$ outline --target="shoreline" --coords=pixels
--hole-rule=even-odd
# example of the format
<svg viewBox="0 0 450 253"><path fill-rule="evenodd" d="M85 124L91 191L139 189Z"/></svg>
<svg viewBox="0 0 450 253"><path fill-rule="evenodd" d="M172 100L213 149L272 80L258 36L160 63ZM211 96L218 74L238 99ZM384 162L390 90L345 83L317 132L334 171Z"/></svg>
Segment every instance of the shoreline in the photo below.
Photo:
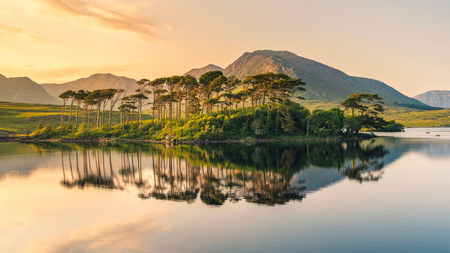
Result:
<svg viewBox="0 0 450 253"><path fill-rule="evenodd" d="M187 144L199 145L206 144L223 144L246 143L265 143L274 142L278 143L299 142L342 142L349 141L362 140L376 138L379 136L371 136L369 137L359 137L341 138L337 137L321 138L299 138L283 139L279 138L275 139L257 139L239 140L235 139L221 140L209 140L207 139L203 140L199 139L195 140L186 140L182 141L174 139L172 140L153 140L137 139L133 140L119 139L91 139L75 140L53 139L31 140L16 139L14 140L4 141L7 142L32 143L60 142L63 143L100 143L104 144L109 143L150 143L170 145Z"/></svg>

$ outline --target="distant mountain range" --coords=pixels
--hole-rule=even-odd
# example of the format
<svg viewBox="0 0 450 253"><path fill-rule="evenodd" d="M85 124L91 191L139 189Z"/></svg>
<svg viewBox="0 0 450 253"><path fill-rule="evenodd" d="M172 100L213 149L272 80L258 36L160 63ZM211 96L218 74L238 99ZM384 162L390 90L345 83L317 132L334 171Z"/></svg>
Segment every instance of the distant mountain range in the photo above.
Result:
<svg viewBox="0 0 450 253"><path fill-rule="evenodd" d="M198 79L205 73L209 72L210 71L214 71L218 70L219 71L223 71L224 69L218 66L211 64L208 65L202 68L196 68L191 70L184 74L184 76L189 75L191 75L197 78Z"/></svg>
<svg viewBox="0 0 450 253"><path fill-rule="evenodd" d="M414 98L430 106L445 108L450 108L450 91L448 90L432 90L416 96Z"/></svg>
<svg viewBox="0 0 450 253"><path fill-rule="evenodd" d="M37 103L48 104L58 104L61 102L56 98L47 93L43 87L38 84L27 77L22 77L8 78L0 74L0 101L11 102Z"/></svg>
<svg viewBox="0 0 450 253"><path fill-rule="evenodd" d="M89 77L85 78L78 79L74 81L69 82L60 84L40 84L51 96L57 97L63 92L69 90L77 91L80 90L88 90L90 91L98 89L106 89L111 88L128 90L128 94L134 93L138 87L136 83L137 80L126 77L121 77L110 74L94 74Z"/></svg>
<svg viewBox="0 0 450 253"><path fill-rule="evenodd" d="M360 93L376 93L383 97L386 105L403 104L427 106L418 100L406 96L384 83L373 79L350 76L341 71L315 61L301 57L287 51L279 51L263 50L244 54L224 69L218 66L210 64L204 67L190 70L185 75L189 74L198 78L203 74L209 71L218 70L223 71L226 76L235 76L243 80L246 76L269 72L284 73L293 78L301 78L305 83L306 91L301 93L308 104L319 103L338 104L347 98L349 94ZM40 86L28 78L7 78L0 75L0 87L3 91L0 96L0 101L42 103L62 104L57 97L63 92L67 90L77 91L81 89L88 90L111 88L117 88L128 89L128 93L132 93L137 89L136 80L128 77L121 77L110 74L96 74L92 76L61 84L44 84ZM28 87L17 85L11 85L13 79L18 79L32 86ZM20 95L25 93L29 95Z"/></svg>

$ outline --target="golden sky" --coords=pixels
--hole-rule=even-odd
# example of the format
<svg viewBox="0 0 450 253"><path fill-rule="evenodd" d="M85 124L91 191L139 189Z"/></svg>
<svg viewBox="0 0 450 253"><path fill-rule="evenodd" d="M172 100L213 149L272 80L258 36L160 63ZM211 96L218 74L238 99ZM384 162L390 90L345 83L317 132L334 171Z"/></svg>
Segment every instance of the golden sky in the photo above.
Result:
<svg viewBox="0 0 450 253"><path fill-rule="evenodd" d="M264 49L287 50L301 56L315 60L343 71L350 75L373 78L385 82L407 95L413 96L431 89L449 89L450 67L450 2L443 0L382 0L372 1L350 0L226 0L14 0L0 0L0 73L8 77L27 76L40 83L69 81L96 73L109 73L126 76L137 79L146 78L152 79L164 76L182 74L193 68L202 67L211 63L225 68L245 52Z"/></svg>

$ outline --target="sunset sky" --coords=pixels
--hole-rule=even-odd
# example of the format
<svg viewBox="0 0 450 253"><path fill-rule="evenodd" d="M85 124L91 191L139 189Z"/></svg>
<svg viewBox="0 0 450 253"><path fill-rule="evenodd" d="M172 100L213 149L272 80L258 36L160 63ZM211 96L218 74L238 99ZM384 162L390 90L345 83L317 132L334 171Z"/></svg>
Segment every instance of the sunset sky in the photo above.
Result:
<svg viewBox="0 0 450 253"><path fill-rule="evenodd" d="M286 50L341 70L350 75L373 78L384 82L410 97L432 89L450 89L450 1L440 0L379 0L375 1L355 0L222 0L6 0L0 0L0 73L8 77L27 76L39 83L68 81L96 73L109 73L140 79L182 74L193 68L202 67L211 63L224 68L244 53L263 49Z"/></svg>

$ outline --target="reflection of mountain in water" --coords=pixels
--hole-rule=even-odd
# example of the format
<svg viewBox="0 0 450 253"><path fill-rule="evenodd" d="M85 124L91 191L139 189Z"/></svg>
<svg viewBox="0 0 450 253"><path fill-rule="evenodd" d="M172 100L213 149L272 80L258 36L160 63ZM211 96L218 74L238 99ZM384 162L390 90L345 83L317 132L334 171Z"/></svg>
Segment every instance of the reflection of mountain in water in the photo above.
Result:
<svg viewBox="0 0 450 253"><path fill-rule="evenodd" d="M12 142L7 143L0 143L0 180L5 174L10 174L22 176L26 176L30 175L33 171L43 165L50 167L61 167L60 161L51 151L47 149L45 145L38 144L38 145L31 144L27 144ZM50 146L54 148L54 145Z"/></svg>
<svg viewBox="0 0 450 253"><path fill-rule="evenodd" d="M411 152L416 152L428 157L433 158L448 158L450 155L450 143L446 140L423 139L419 138L415 139L397 138L377 138L377 143L386 147L390 151L390 155L386 156L384 160L385 164L390 164L404 155Z"/></svg>
<svg viewBox="0 0 450 253"><path fill-rule="evenodd" d="M296 187L305 187L307 193L311 193L330 186L344 179L346 177L342 173L342 171L335 170L325 169L315 167L311 167L304 170L294 176L293 182Z"/></svg>

